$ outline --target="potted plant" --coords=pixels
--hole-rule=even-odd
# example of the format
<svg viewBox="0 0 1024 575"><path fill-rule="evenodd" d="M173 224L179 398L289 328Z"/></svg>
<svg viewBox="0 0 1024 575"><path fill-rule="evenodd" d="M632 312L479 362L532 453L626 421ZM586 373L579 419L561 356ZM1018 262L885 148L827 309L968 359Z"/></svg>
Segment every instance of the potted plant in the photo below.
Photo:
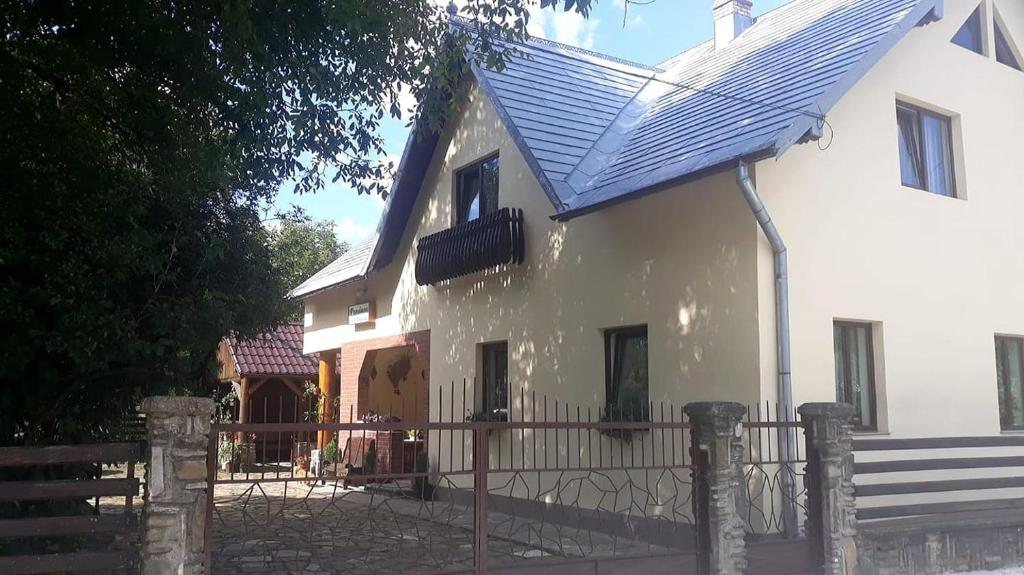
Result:
<svg viewBox="0 0 1024 575"><path fill-rule="evenodd" d="M395 395L401 395L401 391L400 387L407 379L412 367L413 353L403 353L400 357L390 364L386 370L387 377L392 386Z"/></svg>
<svg viewBox="0 0 1024 575"><path fill-rule="evenodd" d="M332 438L324 448L321 455L321 474L337 475L334 469L334 465L338 462L338 444L336 438Z"/></svg>
<svg viewBox="0 0 1024 575"><path fill-rule="evenodd" d="M234 451L232 443L222 441L219 446L218 451L218 460L220 463L222 470L227 473L232 473L232 468L234 456Z"/></svg>
<svg viewBox="0 0 1024 575"><path fill-rule="evenodd" d="M601 422L606 423L610 422L617 423L627 423L648 422L650 419L646 409L636 409L630 410L617 406L608 406L600 418ZM628 442L632 440L634 432L640 431L636 429L601 429L600 433L609 437L619 439Z"/></svg>
<svg viewBox="0 0 1024 575"><path fill-rule="evenodd" d="M495 409L490 411L484 410L469 412L464 421L471 422L508 422L508 414L506 409Z"/></svg>
<svg viewBox="0 0 1024 575"><path fill-rule="evenodd" d="M488 410L482 410L468 413L465 419L468 422L508 422L508 414L507 410L501 409ZM489 428L487 431L488 435L496 432L497 428Z"/></svg>

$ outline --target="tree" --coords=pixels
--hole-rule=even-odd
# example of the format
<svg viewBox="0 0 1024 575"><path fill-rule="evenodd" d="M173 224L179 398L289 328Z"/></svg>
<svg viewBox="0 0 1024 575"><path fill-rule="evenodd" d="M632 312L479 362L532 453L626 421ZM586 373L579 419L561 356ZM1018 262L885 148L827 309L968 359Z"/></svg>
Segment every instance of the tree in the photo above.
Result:
<svg viewBox="0 0 1024 575"><path fill-rule="evenodd" d="M333 223L324 220L292 219L284 219L279 225L270 231L270 251L271 263L277 275L288 289L294 288L340 256L350 248L346 242L339 242L334 233ZM288 318L294 320L301 318L301 304L295 302Z"/></svg>
<svg viewBox="0 0 1024 575"><path fill-rule="evenodd" d="M390 167L375 160L384 152L378 128L385 115L400 116L399 93L407 87L420 100L410 119L436 131L460 102L467 58L500 68L511 49L508 42L526 37L527 0L468 0L461 13L471 25L452 26L443 7L425 0L316 0L308 2L248 2L131 0L87 2L3 0L0 7L0 186L0 396L0 443L56 442L112 436L118 419L146 394L200 389L214 374L216 343L230 329L251 336L286 318L290 308L282 299L287 287L275 274L269 240L259 217L283 182L296 179L299 192L317 191L331 178L359 192L384 194ZM565 0L563 7L586 14L589 0ZM558 0L541 0L542 6L558 6Z"/></svg>

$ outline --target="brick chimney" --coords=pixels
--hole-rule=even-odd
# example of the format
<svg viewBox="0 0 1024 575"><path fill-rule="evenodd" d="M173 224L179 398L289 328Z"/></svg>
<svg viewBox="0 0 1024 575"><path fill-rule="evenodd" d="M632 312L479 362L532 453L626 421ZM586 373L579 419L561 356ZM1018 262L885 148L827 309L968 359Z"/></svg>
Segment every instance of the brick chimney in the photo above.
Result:
<svg viewBox="0 0 1024 575"><path fill-rule="evenodd" d="M752 0L713 0L713 12L715 32L715 49L721 49L730 43L745 30L753 24L753 20L751 16Z"/></svg>

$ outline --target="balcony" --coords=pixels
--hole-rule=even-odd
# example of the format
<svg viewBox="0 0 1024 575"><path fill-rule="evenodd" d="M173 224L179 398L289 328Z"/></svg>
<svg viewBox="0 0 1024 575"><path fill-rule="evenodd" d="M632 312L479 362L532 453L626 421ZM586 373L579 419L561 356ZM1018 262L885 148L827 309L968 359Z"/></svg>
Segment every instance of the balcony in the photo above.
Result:
<svg viewBox="0 0 1024 575"><path fill-rule="evenodd" d="M510 264L522 264L525 251L525 239L523 227L523 213L521 209L503 208L473 220L422 238L418 240L415 274L418 285L432 285L459 277Z"/></svg>

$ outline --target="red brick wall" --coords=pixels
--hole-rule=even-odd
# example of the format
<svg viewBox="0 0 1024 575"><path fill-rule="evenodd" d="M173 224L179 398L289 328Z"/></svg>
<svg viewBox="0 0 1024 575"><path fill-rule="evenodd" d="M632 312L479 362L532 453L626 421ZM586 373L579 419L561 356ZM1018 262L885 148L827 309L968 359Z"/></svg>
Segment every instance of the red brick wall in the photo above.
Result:
<svg viewBox="0 0 1024 575"><path fill-rule="evenodd" d="M393 336L378 338L343 344L340 353L340 421L348 423L350 415L357 420L365 411L368 401L368 381L360 377L366 355L377 350L412 345L424 363L428 390L430 381L430 329ZM424 400L424 419L428 416L429 401Z"/></svg>

